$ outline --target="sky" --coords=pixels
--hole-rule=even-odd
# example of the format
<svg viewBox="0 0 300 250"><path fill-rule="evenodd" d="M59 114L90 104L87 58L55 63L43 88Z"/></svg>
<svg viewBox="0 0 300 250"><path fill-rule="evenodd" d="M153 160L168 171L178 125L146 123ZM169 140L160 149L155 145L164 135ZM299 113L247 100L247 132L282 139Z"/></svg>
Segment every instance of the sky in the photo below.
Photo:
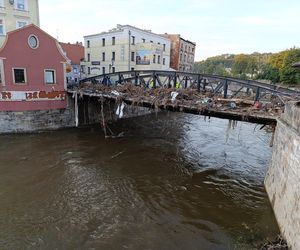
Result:
<svg viewBox="0 0 300 250"><path fill-rule="evenodd" d="M166 0L48 0L39 0L40 16L40 22L41 28L62 42L83 42L83 36L103 32L116 27L117 24L127 24L152 31L159 34L167 33L172 34L180 34L183 38L196 43L196 53L195 60L200 61L212 56L230 53L235 54L243 53L247 54L255 52L277 52L294 47L300 47L300 0L294 0Z"/></svg>

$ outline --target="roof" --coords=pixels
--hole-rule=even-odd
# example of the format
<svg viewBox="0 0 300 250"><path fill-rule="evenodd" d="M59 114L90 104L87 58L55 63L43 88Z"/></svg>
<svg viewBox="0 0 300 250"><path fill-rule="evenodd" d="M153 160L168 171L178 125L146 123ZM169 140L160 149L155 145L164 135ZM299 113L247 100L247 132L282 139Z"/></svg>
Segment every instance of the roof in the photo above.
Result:
<svg viewBox="0 0 300 250"><path fill-rule="evenodd" d="M63 50L66 54L67 57L71 60L72 64L79 65L82 59L84 59L84 47L79 43L74 44L68 43L64 43L60 42L60 44Z"/></svg>
<svg viewBox="0 0 300 250"><path fill-rule="evenodd" d="M295 63L291 66L295 67L299 68L298 67L300 68L300 62L297 62Z"/></svg>
<svg viewBox="0 0 300 250"><path fill-rule="evenodd" d="M182 38L180 34L170 34L166 33L161 36L171 37L175 37L173 36L177 37L182 40L195 46L196 46L196 43L186 39Z"/></svg>
<svg viewBox="0 0 300 250"><path fill-rule="evenodd" d="M9 32L7 32L4 43L3 44L1 48L0 49L0 53L4 49L8 40L10 36L16 33L22 32L25 30L36 30L43 33L44 34L54 41L59 52L65 61L66 62L68 62L69 59L64 53L59 45L58 41L53 37L49 34L36 25L32 23L28 25L25 25L24 27L13 30Z"/></svg>
<svg viewBox="0 0 300 250"><path fill-rule="evenodd" d="M100 33L88 35L84 36L84 38L89 38L89 37L105 35L110 34L121 32L125 31L123 30L125 29L129 29L134 30L138 32L142 32L145 33L162 38L162 39L170 41L169 38L166 37L162 35L154 33L150 30L142 29L134 26L128 25L129 24L123 25L117 24L117 27L112 29L108 31L105 31Z"/></svg>

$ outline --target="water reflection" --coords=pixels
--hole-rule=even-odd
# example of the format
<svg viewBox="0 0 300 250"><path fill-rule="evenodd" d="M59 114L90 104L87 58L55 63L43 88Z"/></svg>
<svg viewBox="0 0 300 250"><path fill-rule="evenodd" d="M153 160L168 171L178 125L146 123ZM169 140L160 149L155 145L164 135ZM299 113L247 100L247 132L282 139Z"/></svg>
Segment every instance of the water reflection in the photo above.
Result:
<svg viewBox="0 0 300 250"><path fill-rule="evenodd" d="M67 248L82 249L254 249L263 239L274 237L278 231L263 185L263 180L271 151L268 145L271 135L264 130L256 129L255 125L243 123L230 123L226 120L212 119L206 121L200 116L170 113L163 113L139 118L119 121L110 127L116 132L124 132L125 137L121 139L105 140L99 126L30 135L8 135L0 137L0 248L9 249L63 249Z"/></svg>

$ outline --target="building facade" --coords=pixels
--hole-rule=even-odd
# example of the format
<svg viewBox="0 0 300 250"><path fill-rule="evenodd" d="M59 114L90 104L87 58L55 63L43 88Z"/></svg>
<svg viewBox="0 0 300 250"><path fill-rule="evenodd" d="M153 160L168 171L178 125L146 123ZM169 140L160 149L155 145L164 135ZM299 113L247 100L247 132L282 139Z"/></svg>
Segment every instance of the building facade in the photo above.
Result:
<svg viewBox="0 0 300 250"><path fill-rule="evenodd" d="M65 72L68 59L64 54L59 44L55 39L35 25L31 24L19 29L7 33L6 40L0 51L0 111L22 111L45 110L65 109L67 106Z"/></svg>
<svg viewBox="0 0 300 250"><path fill-rule="evenodd" d="M188 72L192 72L194 64L195 54L196 45L195 43L188 40L184 39L178 34L167 34L167 33L163 35L170 39L171 43L171 47L170 66L173 69L177 71Z"/></svg>
<svg viewBox="0 0 300 250"><path fill-rule="evenodd" d="M150 31L141 29L128 25L117 25L117 27L107 32L103 32L99 34L84 36L85 56L85 60L82 64L85 76L91 76L120 71L143 70L169 70L170 64L170 40L166 37L153 33Z"/></svg>
<svg viewBox="0 0 300 250"><path fill-rule="evenodd" d="M78 43L78 42L74 44L68 43L64 43L60 42L60 44L63 50L70 61L70 65L67 66L66 78L67 84L71 85L79 83L79 81L81 78L81 74L82 72L80 63L84 60L84 48L82 44L83 43Z"/></svg>
<svg viewBox="0 0 300 250"><path fill-rule="evenodd" d="M16 29L21 28L25 26L30 24L34 24L38 27L40 25L39 18L39 5L38 0L0 0L0 47L5 40L6 33Z"/></svg>

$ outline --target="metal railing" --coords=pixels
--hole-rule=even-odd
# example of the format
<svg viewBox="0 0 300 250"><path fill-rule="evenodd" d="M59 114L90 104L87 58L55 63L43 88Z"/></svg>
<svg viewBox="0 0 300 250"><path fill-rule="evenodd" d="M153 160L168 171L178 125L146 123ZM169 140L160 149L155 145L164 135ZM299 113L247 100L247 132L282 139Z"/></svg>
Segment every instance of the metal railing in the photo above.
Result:
<svg viewBox="0 0 300 250"><path fill-rule="evenodd" d="M214 75L202 74L186 72L153 70L137 70L133 71L125 71L99 75L80 80L80 84L89 82L95 84L104 84L109 85L131 83L137 86L140 86L146 88L156 88L160 87L167 88L193 88L199 91L209 91L213 93L213 95L220 94L225 98L232 98L236 97L240 94L251 96L256 101L266 98L277 98L279 102L285 104L285 98L290 99L300 99L300 92L292 89L252 80L245 80L237 78Z"/></svg>

